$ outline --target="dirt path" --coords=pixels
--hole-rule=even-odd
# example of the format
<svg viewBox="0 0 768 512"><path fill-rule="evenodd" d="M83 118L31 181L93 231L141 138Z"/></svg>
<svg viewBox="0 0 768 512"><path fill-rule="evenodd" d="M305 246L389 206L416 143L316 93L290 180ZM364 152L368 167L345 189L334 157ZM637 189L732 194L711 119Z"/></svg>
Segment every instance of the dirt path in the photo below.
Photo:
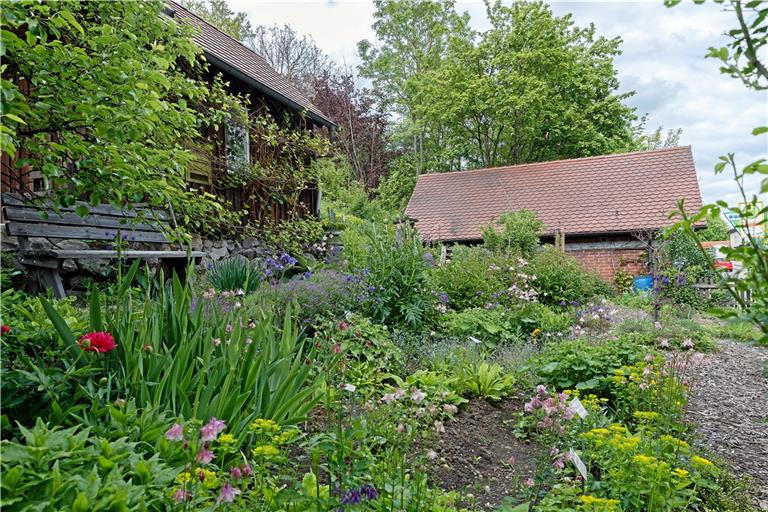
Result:
<svg viewBox="0 0 768 512"><path fill-rule="evenodd" d="M768 510L768 375L768 348L726 340L718 342L718 352L704 356L692 369L694 380L689 394L688 417L694 426L697 437L704 446L730 462L732 468L737 475L749 475L752 479L755 500L761 509Z"/></svg>

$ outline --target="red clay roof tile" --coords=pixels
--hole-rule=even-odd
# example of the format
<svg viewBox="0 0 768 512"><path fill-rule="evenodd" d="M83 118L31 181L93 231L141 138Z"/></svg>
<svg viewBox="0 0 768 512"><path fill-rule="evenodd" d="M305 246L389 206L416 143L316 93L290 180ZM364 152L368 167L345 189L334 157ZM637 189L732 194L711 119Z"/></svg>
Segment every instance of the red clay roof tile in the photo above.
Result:
<svg viewBox="0 0 768 512"><path fill-rule="evenodd" d="M545 162L495 168L420 175L405 213L414 220L423 238L434 241L465 241L481 239L484 227L504 213L524 209L535 211L545 226L545 234L550 235L561 229L566 235L632 232L663 227L670 224L669 213L675 209L678 199L685 198L688 211L694 211L701 207L701 198L690 146L667 149Z"/></svg>

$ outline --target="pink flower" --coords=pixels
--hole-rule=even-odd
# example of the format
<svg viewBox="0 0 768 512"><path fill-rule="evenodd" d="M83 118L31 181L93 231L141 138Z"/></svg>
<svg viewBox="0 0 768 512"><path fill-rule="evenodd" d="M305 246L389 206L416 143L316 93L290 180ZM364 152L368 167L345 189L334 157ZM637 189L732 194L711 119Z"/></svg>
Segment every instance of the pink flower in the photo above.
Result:
<svg viewBox="0 0 768 512"><path fill-rule="evenodd" d="M193 497L191 492L185 490L183 486L177 489L173 497L174 503L180 503L184 501L190 501Z"/></svg>
<svg viewBox="0 0 768 512"><path fill-rule="evenodd" d="M252 470L250 466L248 464L244 464L241 468L242 473L244 477L247 477L251 475L252 474Z"/></svg>
<svg viewBox="0 0 768 512"><path fill-rule="evenodd" d="M437 433L445 433L445 430L443 422L439 421L435 421L434 424L435 429Z"/></svg>
<svg viewBox="0 0 768 512"><path fill-rule="evenodd" d="M562 470L564 467L564 463L562 459L558 458L553 464L553 468L554 468L557 470Z"/></svg>
<svg viewBox="0 0 768 512"><path fill-rule="evenodd" d="M212 339L212 342L215 347L218 347L221 343L221 339L219 338L216 338Z"/></svg>
<svg viewBox="0 0 768 512"><path fill-rule="evenodd" d="M422 402L426 397L426 393L420 390L416 389L412 392L411 399L412 401L418 403Z"/></svg>
<svg viewBox="0 0 768 512"><path fill-rule="evenodd" d="M670 347L670 344L668 340L666 339L664 339L660 342L660 346L665 349Z"/></svg>
<svg viewBox="0 0 768 512"><path fill-rule="evenodd" d="M399 433L403 433L405 430L405 426L401 423L399 423L396 428L396 431Z"/></svg>
<svg viewBox="0 0 768 512"><path fill-rule="evenodd" d="M219 433L223 431L226 427L225 421L212 417L208 423L201 428L201 440L205 442L211 441L216 439Z"/></svg>
<svg viewBox="0 0 768 512"><path fill-rule="evenodd" d="M79 339L78 344L83 351L92 351L100 353L107 353L115 350L117 346L113 336L107 332L92 332L84 335Z"/></svg>
<svg viewBox="0 0 768 512"><path fill-rule="evenodd" d="M236 466L231 468L230 474L232 479L235 480L239 480L242 476L242 470L238 467Z"/></svg>
<svg viewBox="0 0 768 512"><path fill-rule="evenodd" d="M646 355L644 359L645 359L646 362L651 362L655 359L654 358L653 354L650 354L650 353Z"/></svg>
<svg viewBox="0 0 768 512"><path fill-rule="evenodd" d="M524 486L529 487L533 487L535 484L534 480L531 478L527 478L523 483Z"/></svg>
<svg viewBox="0 0 768 512"><path fill-rule="evenodd" d="M181 441L183 438L183 426L177 423L176 422L165 434L166 439L170 441Z"/></svg>
<svg viewBox="0 0 768 512"><path fill-rule="evenodd" d="M229 483L225 483L221 489L216 503L232 503L237 495L241 494L240 490L234 487Z"/></svg>
<svg viewBox="0 0 768 512"><path fill-rule="evenodd" d="M198 453L196 457L197 462L204 465L209 463L215 458L215 454L206 448L204 446Z"/></svg>
<svg viewBox="0 0 768 512"><path fill-rule="evenodd" d="M395 400L398 400L406 396L406 391L401 388L397 388L395 394L394 392L394 396Z"/></svg>
<svg viewBox="0 0 768 512"><path fill-rule="evenodd" d="M443 407L443 411L448 414L456 414L458 411L458 407L452 404L444 404Z"/></svg>
<svg viewBox="0 0 768 512"><path fill-rule="evenodd" d="M381 401L387 404L391 404L395 399L393 394L389 393L386 394L381 397Z"/></svg>
<svg viewBox="0 0 768 512"><path fill-rule="evenodd" d="M686 349L690 349L694 348L694 344L692 340L690 339L686 339L681 343L682 348Z"/></svg>
<svg viewBox="0 0 768 512"><path fill-rule="evenodd" d="M536 388L536 391L538 394L545 395L548 393L546 386L542 385L538 385Z"/></svg>

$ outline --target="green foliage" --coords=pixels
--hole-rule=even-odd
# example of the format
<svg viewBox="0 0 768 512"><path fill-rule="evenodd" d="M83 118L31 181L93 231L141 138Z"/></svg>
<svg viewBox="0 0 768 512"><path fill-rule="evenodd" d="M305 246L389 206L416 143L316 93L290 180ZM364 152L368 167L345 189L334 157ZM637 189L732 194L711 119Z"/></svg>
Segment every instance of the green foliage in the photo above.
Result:
<svg viewBox="0 0 768 512"><path fill-rule="evenodd" d="M539 238L543 229L543 224L534 212L526 210L504 213L496 222L487 226L483 233L484 246L490 250L497 252L501 251L521 254L525 257L532 257L539 245ZM500 233L494 226L502 227Z"/></svg>
<svg viewBox="0 0 768 512"><path fill-rule="evenodd" d="M314 217L294 217L283 221L264 232L263 237L266 244L270 247L292 254L301 254L310 250L313 245L321 241L325 233L323 225L321 221Z"/></svg>
<svg viewBox="0 0 768 512"><path fill-rule="evenodd" d="M375 226L366 230L368 252L365 259L365 267L367 271L366 281L375 292L367 303L367 313L372 319L388 325L401 325L415 330L422 326L427 308L431 307L431 299L427 287L425 250L415 230L402 224L395 235L391 235Z"/></svg>
<svg viewBox="0 0 768 512"><path fill-rule="evenodd" d="M639 361L647 354L647 348L624 339L621 338L595 343L583 339L571 340L547 346L542 355L536 359L534 366L535 371L544 382L560 389L574 389L587 391L604 397L607 390L607 384L602 377L611 375L614 370Z"/></svg>
<svg viewBox="0 0 768 512"><path fill-rule="evenodd" d="M736 321L728 321L730 322L725 322L711 329L713 335L717 338L734 340L747 342L756 341L761 337L760 332L753 324Z"/></svg>
<svg viewBox="0 0 768 512"><path fill-rule="evenodd" d="M145 459L137 442L129 442L124 439L111 440L91 435L89 430L76 427L62 430L49 428L39 419L31 430L22 429L25 443L2 440L3 508L10 511L36 509L92 511L123 510L127 511L164 510L169 506L168 490L176 472L161 461L157 455Z"/></svg>
<svg viewBox="0 0 768 512"><path fill-rule="evenodd" d="M431 287L438 296L445 294L440 300L447 306L455 310L496 305L508 305L517 304L535 299L536 293L533 287L535 283L525 260L512 253L495 254L484 248L476 247L454 246L452 250L450 260L444 264L434 266L429 272L429 282Z"/></svg>
<svg viewBox="0 0 768 512"><path fill-rule="evenodd" d="M640 343L668 348L681 349L687 341L693 344L691 348L703 352L709 352L715 350L715 342L710 329L695 320L675 318L665 318L657 325L649 319L634 319L626 320L615 327L614 332L619 335L627 335L626 338Z"/></svg>
<svg viewBox="0 0 768 512"><path fill-rule="evenodd" d="M241 290L246 293L251 293L257 289L261 281L262 273L260 266L256 263L249 260L241 256L235 257L213 263L210 269L206 272L206 278L216 291L234 291Z"/></svg>
<svg viewBox="0 0 768 512"><path fill-rule="evenodd" d="M92 321L104 318L104 329L113 334L118 348L110 354L82 353L73 341L76 337L53 307L47 313L62 338L78 356L76 367L113 369L105 386L92 382L81 383L85 393L103 404L121 397L133 397L140 408L165 408L176 415L204 420L213 416L226 420L235 434L239 435L250 420L259 417L289 424L301 421L313 405L313 390L308 386L309 372L289 308L280 329L275 327L275 320L269 312L262 312L259 317L249 319L234 304L239 298L216 300L211 295L195 302L191 289L174 279L171 289L163 289L155 301L146 296L135 311L133 303L136 299L127 287L116 296L113 311L103 307L96 291L92 291L91 310L92 330L100 330Z"/></svg>
<svg viewBox="0 0 768 512"><path fill-rule="evenodd" d="M59 205L70 206L83 197L92 205L108 202L116 206L144 201L155 207L172 207L178 220L194 228L209 227L214 219L227 217L224 208L208 193L188 191L184 173L191 157L184 144L218 125L236 100L225 92L221 79L211 85L204 79L205 67L200 48L193 42L193 28L187 24L171 22L161 14L164 2L78 2L73 0L55 4L21 0L4 6L3 13L2 149L11 156L23 147L24 155L15 162L16 167L30 166L43 174Z"/></svg>
<svg viewBox="0 0 768 512"><path fill-rule="evenodd" d="M458 387L473 396L493 401L498 401L511 393L515 380L514 374L508 373L497 363L491 363L484 361L477 361L464 364L459 371Z"/></svg>
<svg viewBox="0 0 768 512"><path fill-rule="evenodd" d="M577 259L560 251L552 246L544 246L531 263L531 272L536 275L536 286L539 301L546 304L553 304L577 302L582 303L597 295L611 295L610 286L597 275L586 271Z"/></svg>
<svg viewBox="0 0 768 512"><path fill-rule="evenodd" d="M631 292L633 284L633 277L630 273L622 269L616 271L614 279L614 283L618 292L624 294Z"/></svg>

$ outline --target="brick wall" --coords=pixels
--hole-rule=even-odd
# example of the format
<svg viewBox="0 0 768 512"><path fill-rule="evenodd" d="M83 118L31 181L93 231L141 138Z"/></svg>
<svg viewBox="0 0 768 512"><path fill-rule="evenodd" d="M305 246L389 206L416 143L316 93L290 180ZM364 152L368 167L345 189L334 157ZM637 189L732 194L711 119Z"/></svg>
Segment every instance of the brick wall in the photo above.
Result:
<svg viewBox="0 0 768 512"><path fill-rule="evenodd" d="M627 271L634 276L647 274L646 259L646 251L637 249L587 249L585 250L569 250L568 254L577 257L587 269L597 271L602 278L609 282L613 282L615 272L620 269Z"/></svg>

